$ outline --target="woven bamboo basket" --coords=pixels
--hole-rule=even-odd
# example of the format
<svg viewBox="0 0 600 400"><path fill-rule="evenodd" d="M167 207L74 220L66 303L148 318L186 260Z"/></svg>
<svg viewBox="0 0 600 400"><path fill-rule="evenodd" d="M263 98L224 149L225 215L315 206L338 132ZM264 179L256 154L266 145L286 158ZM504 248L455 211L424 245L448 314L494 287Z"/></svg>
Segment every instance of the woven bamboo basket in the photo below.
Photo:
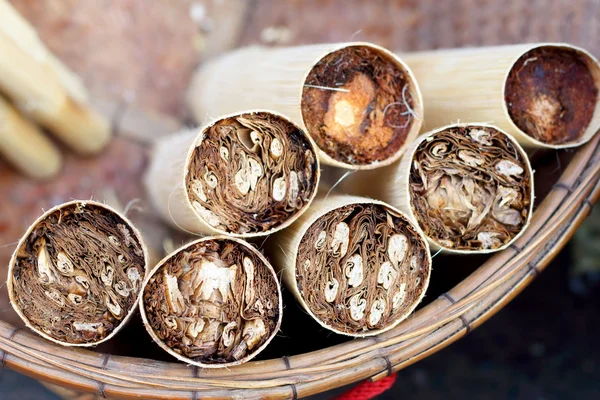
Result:
<svg viewBox="0 0 600 400"><path fill-rule="evenodd" d="M260 361L254 361L226 370L207 370L179 363L111 355L83 349L61 347L45 340L24 329L0 321L0 364L45 382L81 392L96 393L99 397L165 399L251 398L292 399L304 397L365 379L378 380L423 359L465 336L501 309L529 284L548 264L574 233L600 196L600 134L593 139L578 150L548 195L540 202L529 227L521 237L507 249L491 257L459 284L416 312L412 317L379 336L357 339L309 353Z"/></svg>

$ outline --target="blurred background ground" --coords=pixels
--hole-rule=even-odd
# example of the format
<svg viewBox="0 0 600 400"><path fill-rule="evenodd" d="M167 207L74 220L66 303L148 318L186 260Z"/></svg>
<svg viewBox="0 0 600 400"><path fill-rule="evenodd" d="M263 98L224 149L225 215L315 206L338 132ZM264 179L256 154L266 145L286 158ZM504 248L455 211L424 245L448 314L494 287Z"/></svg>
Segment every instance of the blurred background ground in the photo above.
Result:
<svg viewBox="0 0 600 400"><path fill-rule="evenodd" d="M501 0L401 0L397 1L361 0L263 0L243 1L221 0L10 0L39 31L41 38L65 63L82 76L95 101L108 106L103 109L117 127L115 139L104 154L89 160L69 155L61 178L44 184L28 182L0 162L0 275L4 273L15 242L42 210L73 198L97 198L123 207L133 199L142 199L130 217L142 230L155 259L163 255L165 239L172 238L174 233L153 215L145 199L140 180L147 164L151 137L176 131L178 124L190 123L182 100L192 72L200 62L235 47L252 44L281 45L357 40L370 41L400 51L541 41L564 41L587 48L595 55L600 56L600 0L541 0L506 2ZM600 399L599 289L591 290L598 278L598 224L590 224L577 243L569 246L526 291L483 326L459 342L398 374L398 381L386 399L407 396L430 399L445 398ZM262 356L281 356L282 349L294 346L293 352L301 352L340 342L339 338L319 332L288 296L284 331ZM40 384L4 368L0 372L0 399L54 399ZM115 342L98 350L138 356L149 350L152 357L170 360L156 349L138 323L131 323ZM439 258L431 299L472 272L482 259ZM549 188L572 153L562 152L544 156L536 162L538 182ZM17 326L23 325L9 306L5 287L0 288L1 318ZM138 110L156 115L161 122L133 133ZM293 333L304 323L309 339L300 347ZM184 238L176 236L173 241L177 245Z"/></svg>

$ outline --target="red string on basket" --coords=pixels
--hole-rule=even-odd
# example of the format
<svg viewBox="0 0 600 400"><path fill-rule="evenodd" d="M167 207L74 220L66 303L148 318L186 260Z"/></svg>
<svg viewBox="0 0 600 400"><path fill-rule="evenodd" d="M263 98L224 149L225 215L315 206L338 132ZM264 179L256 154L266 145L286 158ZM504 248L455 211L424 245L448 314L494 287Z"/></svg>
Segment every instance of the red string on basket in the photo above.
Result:
<svg viewBox="0 0 600 400"><path fill-rule="evenodd" d="M362 382L345 393L335 398L335 400L370 400L390 389L393 385L396 379L396 373L375 382L367 381Z"/></svg>

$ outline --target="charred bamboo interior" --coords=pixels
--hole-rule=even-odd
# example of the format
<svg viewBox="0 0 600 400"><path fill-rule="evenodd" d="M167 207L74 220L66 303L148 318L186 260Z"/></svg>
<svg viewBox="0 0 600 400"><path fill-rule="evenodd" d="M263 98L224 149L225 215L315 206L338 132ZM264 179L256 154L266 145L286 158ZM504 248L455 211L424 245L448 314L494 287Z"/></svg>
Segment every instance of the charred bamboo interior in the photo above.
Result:
<svg viewBox="0 0 600 400"><path fill-rule="evenodd" d="M429 283L430 261L427 245L416 229L404 216L381 204L351 204L337 208L319 217L306 231L301 240L296 261L296 282L301 296L314 316L327 326L345 334L362 335L381 331L394 325L408 315L416 306L421 299Z"/></svg>
<svg viewBox="0 0 600 400"><path fill-rule="evenodd" d="M411 78L397 60L390 55L369 46L354 45L342 48L327 55L317 62L307 76L302 93L301 107L303 119L308 131L321 150L337 161L352 165L367 165L390 158L401 149L413 124L420 118L415 112L416 102L412 89Z"/></svg>
<svg viewBox="0 0 600 400"><path fill-rule="evenodd" d="M317 157L310 141L300 129L284 118L267 112L252 112L222 119L207 128L191 154L186 173L186 189L189 200L197 215L213 227L230 233L241 234L266 232L280 227L294 218L308 205L316 193L318 182L318 168Z"/></svg>
<svg viewBox="0 0 600 400"><path fill-rule="evenodd" d="M118 215L104 207L91 204L77 203L61 207L46 216L33 227L18 250L11 276L14 303L32 327L61 342L71 344L93 344L105 338L118 328L136 304L145 274L145 254L140 239L127 222Z"/></svg>

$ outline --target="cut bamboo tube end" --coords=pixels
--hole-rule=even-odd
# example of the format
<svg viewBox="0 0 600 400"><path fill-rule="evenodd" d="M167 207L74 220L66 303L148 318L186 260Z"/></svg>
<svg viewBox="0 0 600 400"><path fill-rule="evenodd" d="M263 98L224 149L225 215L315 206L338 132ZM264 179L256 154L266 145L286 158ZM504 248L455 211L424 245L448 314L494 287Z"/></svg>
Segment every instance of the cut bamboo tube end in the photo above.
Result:
<svg viewBox="0 0 600 400"><path fill-rule="evenodd" d="M320 170L316 150L311 140L300 128L285 117L271 111L254 110L223 116L200 128L163 139L157 143L149 170L145 180L147 189L155 206L167 221L184 230L194 233L218 233L241 237L265 236L288 226L308 208L316 193L320 177Z"/></svg>
<svg viewBox="0 0 600 400"><path fill-rule="evenodd" d="M408 215L424 233L433 251L441 249L448 253L468 254L489 253L505 249L523 233L529 224L533 211L534 195L533 172L525 152L514 138L496 127L485 124L454 124L426 133L410 145L400 163L386 168L376 174L370 172L355 174L341 184L341 191L377 197L397 207Z"/></svg>
<svg viewBox="0 0 600 400"><path fill-rule="evenodd" d="M128 220L113 209L103 204L86 200L78 200L59 205L46 212L31 225L17 246L9 265L7 285L10 301L15 310L29 328L52 342L67 346L93 346L108 340L122 328L135 311L147 269L148 255L140 234Z"/></svg>
<svg viewBox="0 0 600 400"><path fill-rule="evenodd" d="M489 122L511 134L525 147L552 148L565 148L578 146L589 141L600 128L600 65L597 59L585 50L568 44L558 43L541 43L535 44L444 50L402 54L403 58L411 68L419 82L428 111L428 116L424 127L426 131L457 122Z"/></svg>
<svg viewBox="0 0 600 400"><path fill-rule="evenodd" d="M3 55L0 59L0 91L8 97L18 109L43 126L48 128L61 140L80 154L92 154L101 150L108 142L111 136L110 124L90 107L86 100L86 94L77 78L52 55L43 45L32 30L15 10L3 14L7 22L0 29L0 51ZM0 3L0 12L13 9L5 3Z"/></svg>
<svg viewBox="0 0 600 400"><path fill-rule="evenodd" d="M35 179L44 180L53 177L59 172L62 165L62 158L60 153L51 141L32 123L24 118L4 99L0 95L0 152L9 163L29 177Z"/></svg>
<svg viewBox="0 0 600 400"><path fill-rule="evenodd" d="M322 326L336 333L357 337L372 336L391 329L413 312L422 299L428 286L431 270L431 258L427 242L418 228L400 211L380 201L366 198L347 196L333 196L315 202L309 211L289 228L276 234L270 249L277 268L281 270L284 281L307 312Z"/></svg>
<svg viewBox="0 0 600 400"><path fill-rule="evenodd" d="M144 284L143 294L138 303L146 330L160 347L181 361L206 368L225 368L244 363L255 357L268 345L280 328L283 310L280 286L273 268L262 254L251 245L239 239L217 236L203 238L186 245L167 256L152 270Z"/></svg>
<svg viewBox="0 0 600 400"><path fill-rule="evenodd" d="M282 48L269 48L251 47L235 51L201 67L195 76L188 95L188 103L197 120L212 116L257 106L275 110L289 117L308 132L317 145L322 163L350 169L372 169L391 164L400 157L406 145L418 135L423 119L423 108L420 90L409 68L395 55L383 48L369 43L341 43Z"/></svg>

